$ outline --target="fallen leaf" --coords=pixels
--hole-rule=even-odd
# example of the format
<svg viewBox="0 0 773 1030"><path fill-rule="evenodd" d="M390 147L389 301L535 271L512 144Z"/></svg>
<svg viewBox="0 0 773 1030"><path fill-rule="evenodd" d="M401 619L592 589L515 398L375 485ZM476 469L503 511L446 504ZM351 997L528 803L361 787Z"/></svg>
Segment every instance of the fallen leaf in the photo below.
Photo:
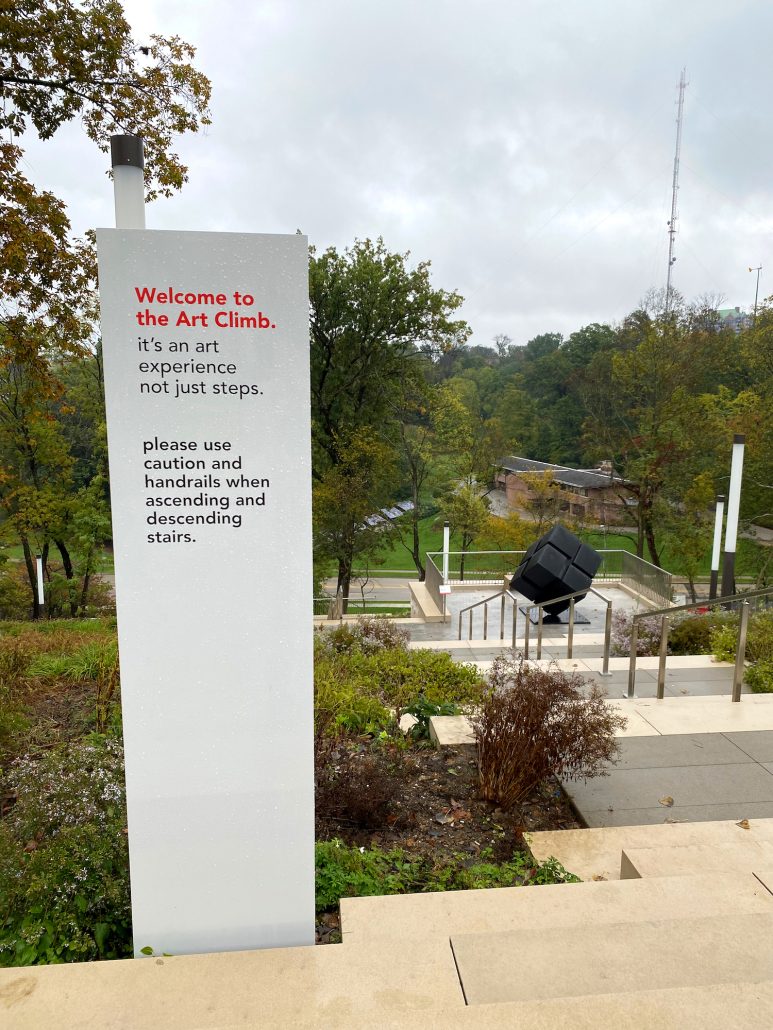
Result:
<svg viewBox="0 0 773 1030"><path fill-rule="evenodd" d="M436 813L434 816L434 821L442 825L453 824L454 820L453 816L447 813Z"/></svg>
<svg viewBox="0 0 773 1030"><path fill-rule="evenodd" d="M749 830L750 828L749 820L745 818L736 824L737 825L745 830Z"/></svg>
<svg viewBox="0 0 773 1030"><path fill-rule="evenodd" d="M595 874L591 877L593 881L606 881L607 879L606 875L600 874Z"/></svg>
<svg viewBox="0 0 773 1030"><path fill-rule="evenodd" d="M672 807L674 803L673 797L669 796L665 796L659 799L660 804L666 807Z"/></svg>

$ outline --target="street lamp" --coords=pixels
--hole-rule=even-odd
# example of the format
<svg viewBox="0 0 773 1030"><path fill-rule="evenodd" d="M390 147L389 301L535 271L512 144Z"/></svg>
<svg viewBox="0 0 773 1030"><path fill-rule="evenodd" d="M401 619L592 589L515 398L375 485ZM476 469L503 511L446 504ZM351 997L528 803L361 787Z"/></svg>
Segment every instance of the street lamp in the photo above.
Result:
<svg viewBox="0 0 773 1030"><path fill-rule="evenodd" d="M756 280L756 284L754 308L753 322L756 326L757 309L758 303L759 282L762 266L758 266L756 267L749 267L749 272L756 271L757 275Z"/></svg>

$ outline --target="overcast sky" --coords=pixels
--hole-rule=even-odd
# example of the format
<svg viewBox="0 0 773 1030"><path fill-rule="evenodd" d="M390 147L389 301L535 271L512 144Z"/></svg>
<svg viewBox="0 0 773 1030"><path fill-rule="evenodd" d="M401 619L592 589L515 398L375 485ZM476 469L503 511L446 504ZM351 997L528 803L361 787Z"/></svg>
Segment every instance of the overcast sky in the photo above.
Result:
<svg viewBox="0 0 773 1030"><path fill-rule="evenodd" d="M747 267L762 264L761 295L773 293L773 122L769 111L773 87L773 4L768 0L257 0L128 0L124 5L138 41L149 33L178 34L197 48L196 64L213 82L213 124L205 133L180 139L179 151L190 167L190 182L177 198L157 201L147 213L148 228L306 233L316 247L344 247L358 237L382 235L388 247L432 262L434 284L461 292L474 343L489 344L496 333L506 333L519 345L540 332L570 332L589 322L620 320L651 287L665 284L676 115L676 86L683 65L687 70L675 284L687 297L719 293L728 307L753 305L755 277ZM112 224L112 187L104 176L105 158L71 125L48 142L28 144L26 174L68 201L75 231Z"/></svg>

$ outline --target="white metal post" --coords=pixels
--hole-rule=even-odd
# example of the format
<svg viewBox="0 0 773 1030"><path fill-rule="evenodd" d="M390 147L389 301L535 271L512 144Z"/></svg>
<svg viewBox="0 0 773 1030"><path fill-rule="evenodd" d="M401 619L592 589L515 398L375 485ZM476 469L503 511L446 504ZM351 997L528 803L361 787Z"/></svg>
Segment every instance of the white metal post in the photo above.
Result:
<svg viewBox="0 0 773 1030"><path fill-rule="evenodd" d="M711 566L711 573L709 599L713 599L717 597L718 575L720 565L721 549L721 545L725 500L724 495L718 495L716 499L716 507L714 533Z"/></svg>
<svg viewBox="0 0 773 1030"><path fill-rule="evenodd" d="M43 569L43 562L41 556L36 556L37 587L38 599L38 614L42 613L45 603Z"/></svg>
<svg viewBox="0 0 773 1030"><path fill-rule="evenodd" d="M745 441L744 435L735 434L733 443L730 482L728 494L727 516L725 534L725 550L721 592L724 597L735 593L735 554L736 550Z"/></svg>
<svg viewBox="0 0 773 1030"><path fill-rule="evenodd" d="M443 584L445 587L448 583L449 569L450 533L450 524L445 520L443 528L443 567L442 571L443 575ZM443 593L443 608L442 613L444 623L445 622L447 599L447 594Z"/></svg>

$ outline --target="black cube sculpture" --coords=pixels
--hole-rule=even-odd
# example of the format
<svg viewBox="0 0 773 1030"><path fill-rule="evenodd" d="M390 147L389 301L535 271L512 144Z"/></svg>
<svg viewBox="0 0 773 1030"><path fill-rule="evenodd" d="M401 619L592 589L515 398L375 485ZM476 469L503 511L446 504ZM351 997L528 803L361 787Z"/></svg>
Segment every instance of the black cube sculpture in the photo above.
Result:
<svg viewBox="0 0 773 1030"><path fill-rule="evenodd" d="M510 589L519 592L535 603L539 604L579 591L587 591L601 563L601 556L591 547L584 543L559 523L530 546L511 580ZM552 605L547 603L544 610L555 617L570 607L569 599ZM576 603L586 597L584 593L574 599Z"/></svg>

